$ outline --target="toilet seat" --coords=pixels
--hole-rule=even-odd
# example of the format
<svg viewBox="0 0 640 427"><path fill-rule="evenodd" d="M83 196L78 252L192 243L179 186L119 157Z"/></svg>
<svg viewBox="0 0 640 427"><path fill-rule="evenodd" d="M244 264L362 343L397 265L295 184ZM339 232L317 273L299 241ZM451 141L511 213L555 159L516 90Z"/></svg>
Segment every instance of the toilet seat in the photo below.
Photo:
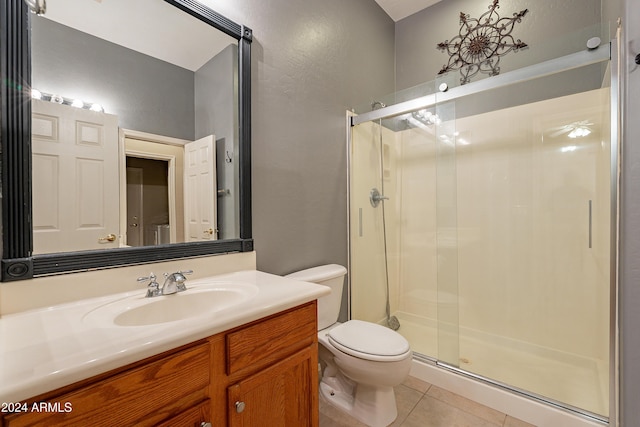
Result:
<svg viewBox="0 0 640 427"><path fill-rule="evenodd" d="M328 338L330 343L339 350L349 355L366 360L375 361L389 362L402 360L409 356L411 352L408 341L398 333L390 329L380 325L368 322L357 320L350 320L332 329L328 333Z"/></svg>

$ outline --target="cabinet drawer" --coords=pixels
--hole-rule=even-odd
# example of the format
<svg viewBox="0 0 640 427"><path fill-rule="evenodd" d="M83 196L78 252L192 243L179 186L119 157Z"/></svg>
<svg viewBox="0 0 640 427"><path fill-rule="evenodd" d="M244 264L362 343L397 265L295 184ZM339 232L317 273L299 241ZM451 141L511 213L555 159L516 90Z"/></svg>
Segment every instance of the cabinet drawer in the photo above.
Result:
<svg viewBox="0 0 640 427"><path fill-rule="evenodd" d="M4 420L5 426L15 427L22 426L62 426L83 425L98 426L129 425L144 426L156 424L178 414L184 408L207 399L207 393L209 382L209 366L210 350L208 344L201 344L139 367L118 374L68 393L46 400L54 407L70 408L69 412L33 412L9 415Z"/></svg>
<svg viewBox="0 0 640 427"><path fill-rule="evenodd" d="M179 426L190 427L197 427L204 423L211 422L211 409L210 400L205 401L184 411L176 416L157 425L154 427L175 427Z"/></svg>
<svg viewBox="0 0 640 427"><path fill-rule="evenodd" d="M317 341L316 301L313 301L296 309L227 334L226 339L227 363L227 374L231 375L243 371L255 371Z"/></svg>

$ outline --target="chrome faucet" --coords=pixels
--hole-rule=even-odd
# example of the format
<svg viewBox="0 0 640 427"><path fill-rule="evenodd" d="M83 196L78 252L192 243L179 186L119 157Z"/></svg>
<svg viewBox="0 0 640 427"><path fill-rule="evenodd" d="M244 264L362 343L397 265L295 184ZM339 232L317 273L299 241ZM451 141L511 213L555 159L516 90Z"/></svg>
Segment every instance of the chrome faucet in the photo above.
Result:
<svg viewBox="0 0 640 427"><path fill-rule="evenodd" d="M187 289L185 285L186 279L185 275L193 274L193 270L187 270L185 271L179 271L170 274L166 273L164 274L165 278L164 284L160 290L160 294L165 295L169 295L184 291Z"/></svg>

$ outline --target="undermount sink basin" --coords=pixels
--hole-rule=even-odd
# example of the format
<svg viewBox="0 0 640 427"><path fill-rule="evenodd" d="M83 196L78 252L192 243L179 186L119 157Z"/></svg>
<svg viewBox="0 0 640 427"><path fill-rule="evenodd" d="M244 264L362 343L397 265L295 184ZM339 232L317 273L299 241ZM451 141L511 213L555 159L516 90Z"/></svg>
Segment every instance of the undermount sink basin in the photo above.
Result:
<svg viewBox="0 0 640 427"><path fill-rule="evenodd" d="M203 284L190 288L188 282L186 291L170 295L146 298L141 291L141 296L130 296L105 304L90 311L82 318L85 322L101 326L120 326L124 327L137 326L145 326L180 321L196 317L209 315L216 312L233 307L247 300L258 292L257 285L232 282L218 282L220 283Z"/></svg>

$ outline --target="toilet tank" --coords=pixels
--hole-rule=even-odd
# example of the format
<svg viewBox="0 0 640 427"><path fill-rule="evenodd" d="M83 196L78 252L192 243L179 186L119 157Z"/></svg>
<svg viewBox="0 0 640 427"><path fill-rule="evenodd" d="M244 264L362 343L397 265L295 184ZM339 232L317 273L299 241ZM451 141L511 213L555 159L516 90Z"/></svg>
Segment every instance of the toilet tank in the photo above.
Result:
<svg viewBox="0 0 640 427"><path fill-rule="evenodd" d="M291 278L297 280L320 284L331 288L331 294L318 299L318 330L324 329L337 322L339 316L342 298L344 280L347 270L344 266L333 264L328 265L324 265L292 273L284 277Z"/></svg>

